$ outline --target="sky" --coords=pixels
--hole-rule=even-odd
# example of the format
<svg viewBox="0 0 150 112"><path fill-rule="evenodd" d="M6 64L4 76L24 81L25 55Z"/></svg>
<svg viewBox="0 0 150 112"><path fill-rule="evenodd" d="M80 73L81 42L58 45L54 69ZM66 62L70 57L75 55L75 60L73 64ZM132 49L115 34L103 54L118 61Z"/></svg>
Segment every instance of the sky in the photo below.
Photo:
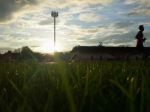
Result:
<svg viewBox="0 0 150 112"><path fill-rule="evenodd" d="M7 50L11 50L23 47L24 46L28 46L34 51L38 52L49 53L54 50L53 22L53 18L51 16L51 11L58 11L59 15L56 19L56 51L70 51L75 46L97 46L101 41L104 46L129 46L133 47L136 46L136 41L135 36L138 31L138 26L142 24L145 28L144 35L147 39L143 46L150 47L150 0L0 0L0 51L2 52Z"/></svg>

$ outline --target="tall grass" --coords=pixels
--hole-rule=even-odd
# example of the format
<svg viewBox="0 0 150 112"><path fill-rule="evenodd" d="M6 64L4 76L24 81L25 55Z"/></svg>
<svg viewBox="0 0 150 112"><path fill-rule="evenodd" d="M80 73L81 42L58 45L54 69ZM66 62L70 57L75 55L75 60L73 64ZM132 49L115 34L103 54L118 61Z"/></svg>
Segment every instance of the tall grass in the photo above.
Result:
<svg viewBox="0 0 150 112"><path fill-rule="evenodd" d="M102 61L100 62L85 62L63 63L46 64L34 63L1 63L0 66L0 112L120 112L118 111L127 112L150 112L150 63L145 61L130 61L126 62L122 61Z"/></svg>

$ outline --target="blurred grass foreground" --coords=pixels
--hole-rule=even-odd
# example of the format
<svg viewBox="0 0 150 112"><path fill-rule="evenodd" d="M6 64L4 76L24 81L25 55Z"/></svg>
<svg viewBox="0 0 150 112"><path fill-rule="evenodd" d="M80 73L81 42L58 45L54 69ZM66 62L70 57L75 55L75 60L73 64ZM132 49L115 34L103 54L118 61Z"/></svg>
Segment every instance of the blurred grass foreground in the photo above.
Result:
<svg viewBox="0 0 150 112"><path fill-rule="evenodd" d="M0 63L0 112L150 112L150 61L102 61L100 62L85 62L63 63L44 64L36 63L29 63L24 62L20 63L13 62L9 63Z"/></svg>

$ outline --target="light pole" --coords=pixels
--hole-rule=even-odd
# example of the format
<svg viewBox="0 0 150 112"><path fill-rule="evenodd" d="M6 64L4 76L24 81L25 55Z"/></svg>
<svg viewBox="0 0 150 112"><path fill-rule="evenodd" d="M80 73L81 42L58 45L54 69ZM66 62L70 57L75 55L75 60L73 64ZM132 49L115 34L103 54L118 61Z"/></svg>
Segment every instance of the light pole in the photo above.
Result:
<svg viewBox="0 0 150 112"><path fill-rule="evenodd" d="M54 51L55 53L55 49L56 37L56 19L58 16L58 12L53 11L52 10L51 15L54 19Z"/></svg>

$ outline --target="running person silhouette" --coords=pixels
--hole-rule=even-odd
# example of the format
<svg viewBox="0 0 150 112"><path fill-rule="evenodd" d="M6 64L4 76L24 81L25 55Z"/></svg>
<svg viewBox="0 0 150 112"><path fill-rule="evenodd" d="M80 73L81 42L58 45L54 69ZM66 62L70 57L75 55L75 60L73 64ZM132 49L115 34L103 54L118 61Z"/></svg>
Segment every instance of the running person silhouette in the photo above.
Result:
<svg viewBox="0 0 150 112"><path fill-rule="evenodd" d="M143 52L143 47L144 49L143 42L145 42L146 38L145 39L143 34L144 28L144 26L142 25L139 26L139 31L136 36L135 39L136 37L137 41L136 48L141 52Z"/></svg>

